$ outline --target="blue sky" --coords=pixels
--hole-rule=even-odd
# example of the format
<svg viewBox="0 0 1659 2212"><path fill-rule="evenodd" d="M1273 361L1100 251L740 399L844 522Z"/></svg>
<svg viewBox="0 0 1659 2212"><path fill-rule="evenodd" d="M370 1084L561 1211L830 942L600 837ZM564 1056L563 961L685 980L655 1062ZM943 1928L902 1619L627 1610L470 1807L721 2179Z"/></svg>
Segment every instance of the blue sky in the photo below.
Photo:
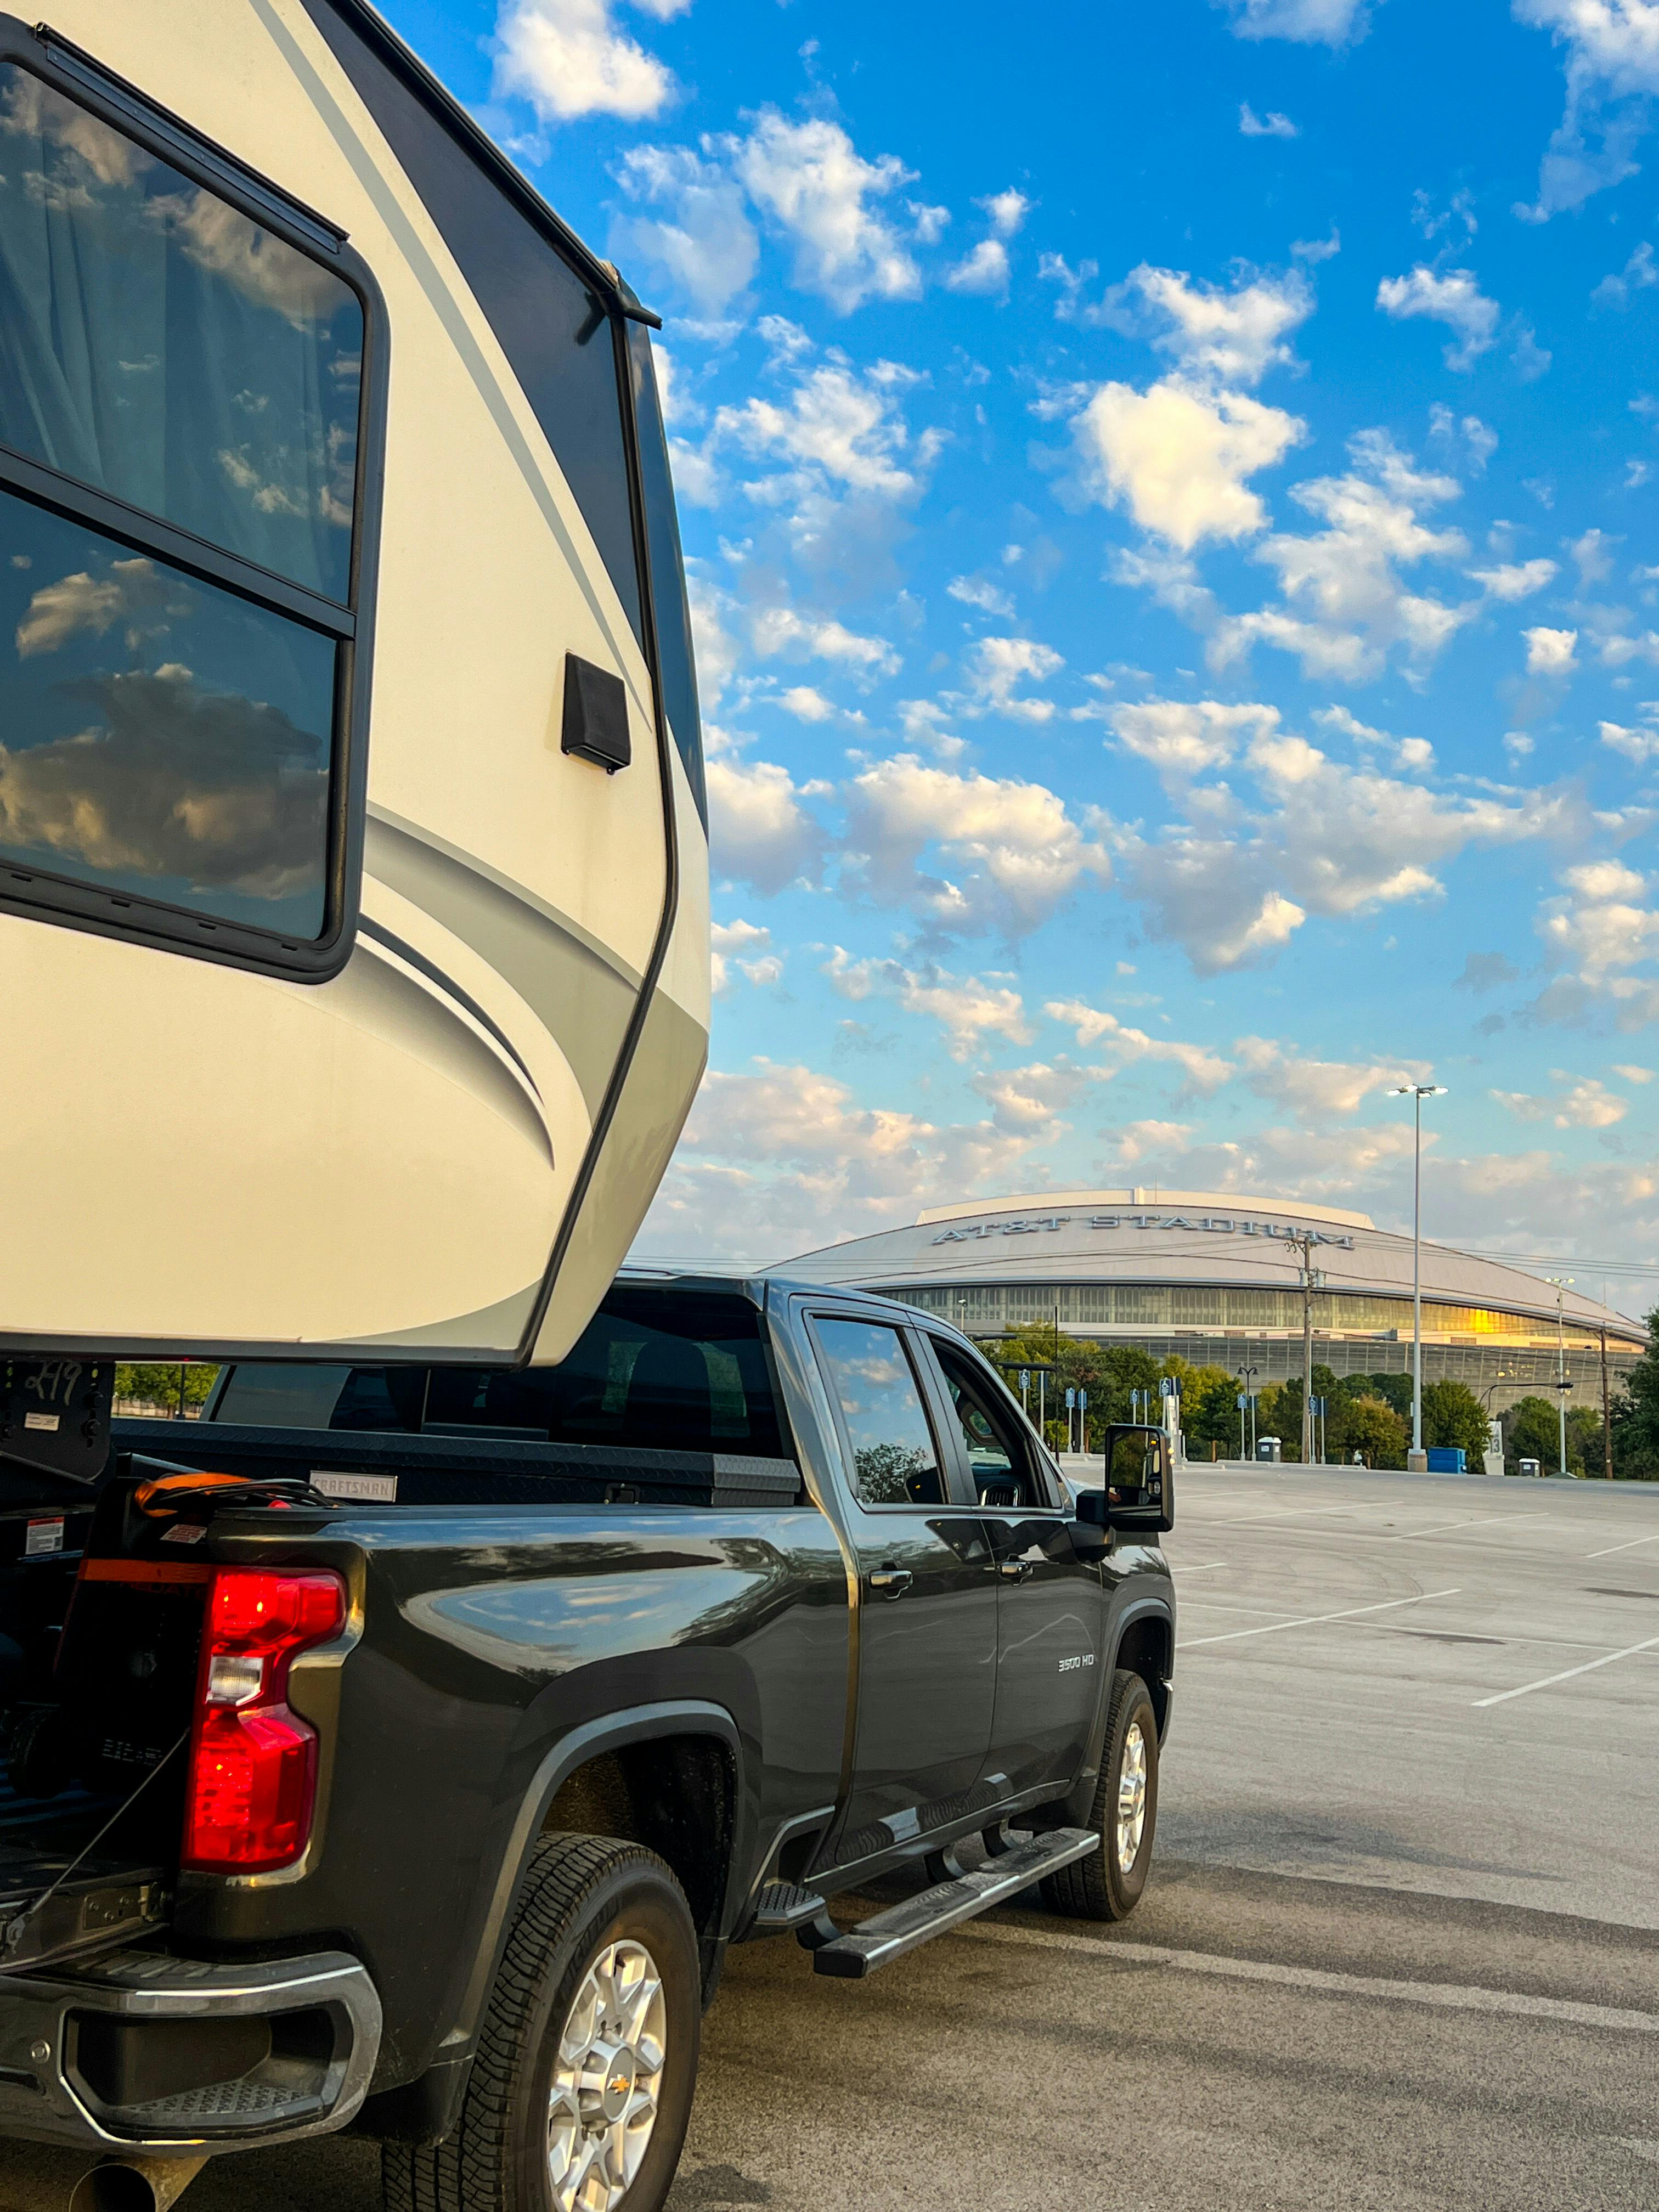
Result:
<svg viewBox="0 0 1659 2212"><path fill-rule="evenodd" d="M1409 1219L1410 1123L1386 1087L1407 1074L1449 1086L1428 1110L1425 1228L1498 1251L1573 1255L1593 1296L1596 1260L1656 1258L1659 916L1651 836L1659 775L1659 0L1165 0L1158 8L929 0L390 0L389 16L573 221L660 311L709 742L720 988L709 1081L643 1242L652 1249L778 1257L965 1194L1133 1182L1291 1195Z"/></svg>

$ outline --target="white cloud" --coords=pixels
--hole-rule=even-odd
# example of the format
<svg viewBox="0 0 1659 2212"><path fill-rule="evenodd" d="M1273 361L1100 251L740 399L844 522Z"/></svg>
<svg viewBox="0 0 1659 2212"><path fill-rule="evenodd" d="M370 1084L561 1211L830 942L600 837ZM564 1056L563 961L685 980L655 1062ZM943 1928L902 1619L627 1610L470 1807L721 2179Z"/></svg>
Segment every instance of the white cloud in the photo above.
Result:
<svg viewBox="0 0 1659 2212"><path fill-rule="evenodd" d="M752 280L758 258L758 240L746 214L742 188L720 163L703 159L691 149L644 146L626 150L618 170L619 180L630 200L663 210L659 217L623 216L611 228L612 252L619 260L641 259L655 268L705 316L718 316Z"/></svg>
<svg viewBox="0 0 1659 2212"><path fill-rule="evenodd" d="M1007 291L1011 268L1006 247L1000 238L994 237L981 240L947 272L945 281L949 289L969 295L999 295Z"/></svg>
<svg viewBox="0 0 1659 2212"><path fill-rule="evenodd" d="M1643 240L1627 259L1622 272L1607 274L1594 289L1590 295L1593 304L1621 310L1627 308L1632 291L1651 287L1659 282L1659 268L1656 268L1652 243Z"/></svg>
<svg viewBox="0 0 1659 2212"><path fill-rule="evenodd" d="M1547 558L1535 558L1522 563L1503 564L1491 568L1468 571L1471 580L1481 585L1492 599L1510 603L1520 601L1547 587L1554 579L1558 572L1557 563Z"/></svg>
<svg viewBox="0 0 1659 2212"><path fill-rule="evenodd" d="M1395 319L1425 318L1444 323L1457 334L1457 342L1443 349L1447 368L1468 373L1479 357L1494 344L1501 312L1498 303L1480 293L1478 279L1468 270L1453 270L1441 275L1419 264L1406 276L1382 279L1376 295L1376 307Z"/></svg>
<svg viewBox="0 0 1659 2212"><path fill-rule="evenodd" d="M1163 775L1180 781L1224 765L1233 758L1241 738L1273 730L1280 720L1278 708L1259 704L1226 704L1214 701L1181 702L1157 699L1113 708L1107 719L1124 748L1152 763Z"/></svg>
<svg viewBox="0 0 1659 2212"><path fill-rule="evenodd" d="M1566 51L1565 111L1541 161L1538 202L1517 206L1515 213L1536 222L1582 205L1589 197L1636 173L1632 150L1648 121L1646 103L1659 88L1659 6L1655 0L1511 0L1516 20L1547 30Z"/></svg>
<svg viewBox="0 0 1659 2212"><path fill-rule="evenodd" d="M1115 298L1138 294L1143 314L1153 323L1155 344L1175 358L1184 373L1228 385L1255 385L1272 368L1295 363L1287 337L1313 312L1313 290L1298 270L1279 278L1255 275L1243 276L1231 290L1192 280L1188 273L1143 264L1132 271Z"/></svg>
<svg viewBox="0 0 1659 2212"><path fill-rule="evenodd" d="M1051 700L1016 695L1016 686L1027 680L1042 682L1065 665L1061 656L1054 649L1036 641L1011 636L978 639L966 658L965 665L971 699L961 710L973 715L994 714L1037 723L1051 719L1055 710Z"/></svg>
<svg viewBox="0 0 1659 2212"><path fill-rule="evenodd" d="M1468 550L1462 532L1428 527L1419 511L1459 495L1455 478L1424 473L1380 431L1366 431L1350 441L1351 471L1341 477L1320 478L1292 487L1291 497L1328 526L1309 537L1276 532L1257 547L1253 557L1278 571L1285 606L1227 618L1218 624L1211 647L1212 659L1222 666L1260 640L1300 655L1305 674L1354 682L1378 675L1394 651L1419 665L1432 659L1480 603L1455 607L1405 586L1397 572L1427 560L1459 561Z"/></svg>
<svg viewBox="0 0 1659 2212"><path fill-rule="evenodd" d="M790 688L781 694L778 701L780 707L797 719L810 723L821 722L832 717L837 709L813 686L801 685Z"/></svg>
<svg viewBox="0 0 1659 2212"><path fill-rule="evenodd" d="M1599 1079L1587 1077L1572 1085L1565 1093L1551 1097L1494 1090L1492 1095L1522 1121L1551 1120L1558 1128L1602 1129L1616 1125L1628 1113L1629 1101L1609 1091ZM1553 1070L1558 1079L1567 1080L1564 1071Z"/></svg>
<svg viewBox="0 0 1659 2212"><path fill-rule="evenodd" d="M1215 0L1215 4L1225 4L1232 16L1234 36L1251 40L1279 38L1291 41L1340 46L1363 37L1369 23L1369 0Z"/></svg>
<svg viewBox="0 0 1659 2212"><path fill-rule="evenodd" d="M838 945L823 970L842 996L859 1002L877 993L893 997L904 1012L932 1018L944 1028L951 1056L961 1061L971 1057L985 1038L995 1034L1018 1046L1030 1043L1032 1033L1025 1017L1022 995L998 979L957 978L949 971L933 964L914 970L892 959L854 959Z"/></svg>
<svg viewBox="0 0 1659 2212"><path fill-rule="evenodd" d="M1073 422L1085 493L1109 507L1127 506L1136 523L1186 552L1207 538L1234 542L1260 532L1268 518L1262 500L1248 487L1248 478L1275 465L1306 434L1301 420L1240 392L1215 392L1171 376L1143 391L1115 380L1101 386Z"/></svg>
<svg viewBox="0 0 1659 2212"><path fill-rule="evenodd" d="M739 919L729 924L713 923L711 927L711 970L713 992L718 996L727 993L732 987L732 968L734 963L753 985L772 984L781 979L782 958L770 951L771 931Z"/></svg>
<svg viewBox="0 0 1659 2212"><path fill-rule="evenodd" d="M994 1121L998 1128L1047 1143L1063 1133L1067 1126L1058 1117L1076 1103L1098 1073L1062 1062L1056 1065L1038 1061L1010 1071L981 1071L970 1079L970 1086L992 1106Z"/></svg>
<svg viewBox="0 0 1659 2212"><path fill-rule="evenodd" d="M1250 1090L1303 1120L1315 1120L1330 1115L1352 1115L1368 1097L1397 1085L1401 1079L1426 1080L1431 1070L1424 1063L1355 1063L1306 1058L1278 1042L1252 1036L1237 1039L1235 1048L1244 1066Z"/></svg>
<svg viewBox="0 0 1659 2212"><path fill-rule="evenodd" d="M766 762L748 763L728 755L715 755L706 763L710 818L711 866L716 876L744 882L762 896L771 896L799 878L815 878L821 870L826 842L822 830L801 805L802 793L785 768Z"/></svg>
<svg viewBox="0 0 1659 2212"><path fill-rule="evenodd" d="M1566 800L1546 793L1447 794L1428 784L1336 761L1301 737L1281 731L1273 710L1257 709L1262 718L1237 766L1255 781L1254 800L1242 799L1230 783L1199 787L1188 799L1189 820L1151 840L1125 839L1121 874L1151 935L1181 945L1204 973L1259 963L1274 955L1312 913L1335 917L1441 894L1437 868L1471 846L1508 844L1569 831L1578 820ZM1414 779L1432 764L1431 750L1418 740L1395 740L1346 717L1339 726L1389 747Z"/></svg>
<svg viewBox="0 0 1659 2212"><path fill-rule="evenodd" d="M1238 127L1241 134L1251 137L1268 137L1284 139L1294 139L1300 135L1298 128L1282 112L1270 110L1265 118L1258 117L1249 103L1241 103Z"/></svg>
<svg viewBox="0 0 1659 2212"><path fill-rule="evenodd" d="M1234 1065L1209 1047L1152 1035L1122 1023L1117 1016L1076 999L1047 1001L1042 1011L1050 1018L1073 1029L1080 1048L1099 1048L1110 1056L1109 1073L1142 1060L1170 1064L1180 1068L1186 1088L1208 1095L1221 1088L1234 1074Z"/></svg>
<svg viewBox="0 0 1659 2212"><path fill-rule="evenodd" d="M1578 635L1577 630L1535 626L1522 632L1527 644L1527 672L1555 677L1571 672L1577 665L1575 656Z"/></svg>
<svg viewBox="0 0 1659 2212"><path fill-rule="evenodd" d="M1277 463L1306 433L1298 418L1252 398L1247 390L1273 368L1294 362L1288 337L1312 310L1313 293L1299 270L1280 278L1246 274L1231 290L1193 282L1186 273L1142 264L1095 309L1073 309L1077 319L1144 329L1158 349L1174 357L1176 369L1145 390L1115 380L1099 386L1073 416L1079 493L1108 506L1127 506L1139 526L1187 553L1207 538L1235 543L1265 526L1267 510L1248 479ZM1050 258L1046 272L1071 281L1071 272Z"/></svg>
<svg viewBox="0 0 1659 2212"><path fill-rule="evenodd" d="M1003 240L1011 239L1020 230L1030 209L1031 201L1017 189L1011 187L1000 192L978 199L975 203L985 213L991 224L994 235Z"/></svg>
<svg viewBox="0 0 1659 2212"><path fill-rule="evenodd" d="M1611 1009L1620 1030L1648 1029L1659 1017L1659 981L1627 971L1650 966L1659 954L1659 912L1649 902L1652 890L1646 878L1619 860L1607 859L1581 864L1564 871L1564 894L1543 902L1536 926L1556 975L1533 1009L1545 1019L1580 1020L1600 1002Z"/></svg>
<svg viewBox="0 0 1659 2212"><path fill-rule="evenodd" d="M922 289L920 270L881 204L913 175L895 155L866 161L841 125L823 118L793 123L775 107L763 109L747 138L717 142L752 200L777 226L794 250L793 280L799 288L821 295L841 313L849 313L871 298L911 298Z"/></svg>
<svg viewBox="0 0 1659 2212"><path fill-rule="evenodd" d="M753 396L739 406L723 406L717 411L712 442L733 445L754 458L775 458L786 464L786 473L749 486L752 495L775 503L786 502L821 484L890 501L908 498L920 488L918 471L931 461L936 442L926 434L914 443L896 396L916 379L896 365L878 362L861 373L836 362L822 366L802 377L783 404Z"/></svg>
<svg viewBox="0 0 1659 2212"><path fill-rule="evenodd" d="M786 603L749 606L739 616L748 623L753 649L759 657L799 660L813 657L830 661L870 677L896 675L902 665L901 657L885 640L850 631L836 619L806 616Z"/></svg>
<svg viewBox="0 0 1659 2212"><path fill-rule="evenodd" d="M848 1085L803 1065L781 1065L762 1058L743 1073L711 1069L639 1243L641 1250L689 1255L726 1253L763 1263L913 1219L918 1208L982 1189L1005 1188L1045 1133L1012 1133L989 1121L936 1125L905 1110L860 1105Z"/></svg>
<svg viewBox="0 0 1659 2212"><path fill-rule="evenodd" d="M1177 1148L1183 1147L1192 1133L1192 1125L1148 1117L1122 1126L1109 1134L1110 1157L1114 1165L1125 1168L1137 1165L1151 1157L1166 1160Z"/></svg>
<svg viewBox="0 0 1659 2212"><path fill-rule="evenodd" d="M544 125L562 123L596 112L635 121L658 113L673 92L673 79L666 67L617 26L611 0L502 0L496 22L495 83L498 95L525 97ZM663 21L681 11L690 0L636 0L648 13Z"/></svg>
<svg viewBox="0 0 1659 2212"><path fill-rule="evenodd" d="M849 816L845 842L849 883L884 905L908 907L929 926L951 933L1024 935L1040 926L1085 882L1104 884L1112 872L1107 848L1071 817L1062 799L1041 784L953 770L902 754L860 771L845 791ZM949 874L926 872L920 863L929 850L936 848Z"/></svg>
<svg viewBox="0 0 1659 2212"><path fill-rule="evenodd" d="M1639 1087L1655 1079L1655 1071L1640 1065L1625 1064L1614 1064L1611 1072L1625 1080Z"/></svg>
<svg viewBox="0 0 1659 2212"><path fill-rule="evenodd" d="M1638 766L1645 766L1659 757L1659 731L1653 728L1634 728L1601 719L1597 725L1601 744L1621 754Z"/></svg>
<svg viewBox="0 0 1659 2212"><path fill-rule="evenodd" d="M947 586L949 595L960 602L980 609L986 613L1005 619L1012 618L1014 613L1014 604L1011 596L982 576L960 576L951 579Z"/></svg>

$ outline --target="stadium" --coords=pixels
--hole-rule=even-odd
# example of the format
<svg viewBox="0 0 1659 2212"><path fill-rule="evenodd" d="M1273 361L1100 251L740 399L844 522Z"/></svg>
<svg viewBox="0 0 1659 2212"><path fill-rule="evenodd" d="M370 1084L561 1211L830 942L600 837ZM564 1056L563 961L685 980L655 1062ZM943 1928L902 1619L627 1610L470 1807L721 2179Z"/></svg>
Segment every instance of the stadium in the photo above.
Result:
<svg viewBox="0 0 1659 2212"><path fill-rule="evenodd" d="M915 1224L806 1253L775 1271L800 1280L877 1290L947 1318L991 1348L1000 1334L1047 1321L1073 1337L1138 1346L1154 1356L1254 1370L1255 1389L1301 1374L1304 1304L1299 1237L1314 1237L1313 1265L1323 1279L1311 1298L1315 1358L1339 1376L1410 1370L1413 1334L1413 1238L1378 1229L1366 1215L1272 1199L1146 1187L980 1200L921 1212ZM1421 1247L1423 1380L1456 1379L1474 1389L1494 1415L1528 1395L1554 1399L1559 1359L1570 1386L1566 1403L1601 1406L1604 1387L1615 1391L1646 1345L1643 1328L1623 1316L1515 1265L1425 1241Z"/></svg>

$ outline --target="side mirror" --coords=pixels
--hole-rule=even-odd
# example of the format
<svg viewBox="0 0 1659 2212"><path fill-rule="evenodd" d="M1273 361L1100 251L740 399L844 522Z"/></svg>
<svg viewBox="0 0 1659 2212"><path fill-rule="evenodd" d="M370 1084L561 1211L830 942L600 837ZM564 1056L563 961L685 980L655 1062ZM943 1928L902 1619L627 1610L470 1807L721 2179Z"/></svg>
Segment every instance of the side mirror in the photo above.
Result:
<svg viewBox="0 0 1659 2212"><path fill-rule="evenodd" d="M1174 1489L1169 1438L1162 1428L1125 1425L1110 1426L1105 1438L1105 1483L1103 1497L1106 1524L1114 1530L1153 1534L1169 1532L1174 1526Z"/></svg>

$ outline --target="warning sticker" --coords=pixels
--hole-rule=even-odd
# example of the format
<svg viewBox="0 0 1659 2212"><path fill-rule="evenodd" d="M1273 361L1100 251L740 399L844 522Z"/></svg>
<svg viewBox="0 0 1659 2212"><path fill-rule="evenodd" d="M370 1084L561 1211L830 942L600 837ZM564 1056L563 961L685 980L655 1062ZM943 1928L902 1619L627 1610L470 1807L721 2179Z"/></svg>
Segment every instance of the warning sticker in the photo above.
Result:
<svg viewBox="0 0 1659 2212"><path fill-rule="evenodd" d="M62 1516L30 1520L26 1526L25 1556L33 1556L61 1552L64 1542L64 1522Z"/></svg>
<svg viewBox="0 0 1659 2212"><path fill-rule="evenodd" d="M60 1429L60 1414L30 1411L25 1414L24 1426L27 1431L56 1432Z"/></svg>

